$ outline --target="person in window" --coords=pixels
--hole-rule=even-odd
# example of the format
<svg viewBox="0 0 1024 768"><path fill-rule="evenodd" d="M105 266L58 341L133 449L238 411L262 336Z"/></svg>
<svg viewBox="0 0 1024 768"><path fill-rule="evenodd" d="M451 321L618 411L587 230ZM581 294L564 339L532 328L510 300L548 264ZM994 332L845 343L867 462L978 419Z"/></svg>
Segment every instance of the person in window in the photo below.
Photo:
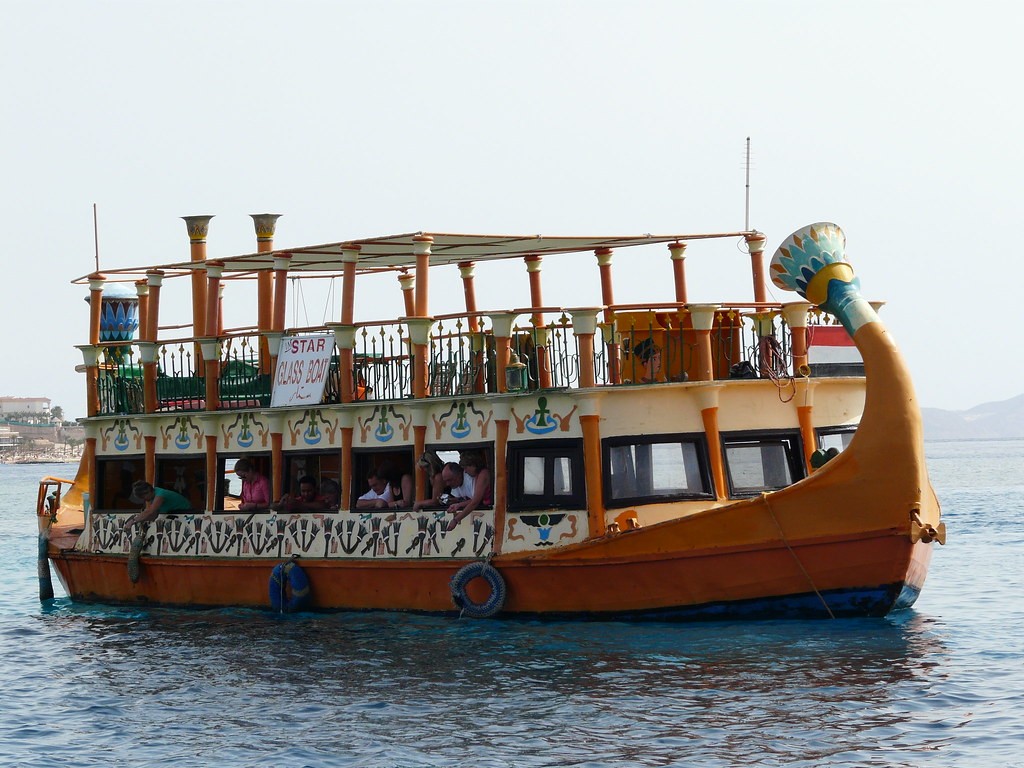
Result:
<svg viewBox="0 0 1024 768"><path fill-rule="evenodd" d="M186 512L192 510L192 505L186 497L174 491L156 487L145 481L134 482L130 499L136 503L143 503L142 511L129 517L125 522L124 533L128 534L133 527L137 525L141 526L156 518L162 513Z"/></svg>
<svg viewBox="0 0 1024 768"><path fill-rule="evenodd" d="M414 487L414 479L411 474L403 472L386 461L379 470L387 477L389 489L392 497L388 508L400 509L411 506L415 494Z"/></svg>
<svg viewBox="0 0 1024 768"><path fill-rule="evenodd" d="M441 496L447 491L442 476L443 464L438 456L432 451L425 451L417 462L418 467L427 473L429 492L430 496L413 504L413 511L418 511L426 507L433 507L441 505Z"/></svg>
<svg viewBox="0 0 1024 768"><path fill-rule="evenodd" d="M323 498L319 493L316 479L308 474L299 478L299 491L295 494L287 495L276 503L271 505L271 509L290 512L301 511L313 511L324 510L326 506Z"/></svg>
<svg viewBox="0 0 1024 768"><path fill-rule="evenodd" d="M271 492L268 479L256 471L249 459L241 458L235 462L234 472L241 481L241 502L238 508L241 511L251 511L270 508Z"/></svg>
<svg viewBox="0 0 1024 768"><path fill-rule="evenodd" d="M454 529L459 522L480 506L492 504L491 493L491 476L489 471L483 464L482 458L475 454L469 454L462 457L460 464L447 463L442 471L444 482L449 487L452 498L447 510L453 517L448 526L448 530Z"/></svg>
<svg viewBox="0 0 1024 768"><path fill-rule="evenodd" d="M328 479L322 482L320 488L320 493L323 500L325 509L329 511L337 511L340 506L340 487L336 480Z"/></svg>
<svg viewBox="0 0 1024 768"><path fill-rule="evenodd" d="M391 490L386 471L379 467L371 470L367 476L368 491L357 499L356 509L385 509L392 505L393 500Z"/></svg>

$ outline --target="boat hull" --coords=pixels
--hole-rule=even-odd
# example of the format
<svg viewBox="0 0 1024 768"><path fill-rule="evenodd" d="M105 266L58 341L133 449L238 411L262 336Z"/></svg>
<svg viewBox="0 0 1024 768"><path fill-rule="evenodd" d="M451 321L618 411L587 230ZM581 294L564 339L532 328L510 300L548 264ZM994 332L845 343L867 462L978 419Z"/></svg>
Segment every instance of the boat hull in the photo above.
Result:
<svg viewBox="0 0 1024 768"><path fill-rule="evenodd" d="M892 530L871 534L798 543L708 549L669 554L654 551L616 558L605 541L592 542L566 557L495 557L491 562L503 578L508 593L501 615L545 618L674 620L880 616L912 604L924 583L931 547ZM66 550L52 553L53 563L70 597L85 602L202 607L270 608L270 573L278 561L263 559L233 559L142 557L139 581L131 583L125 556L89 554ZM380 562L301 559L300 563L310 582L309 610L399 610L439 614L457 613L451 591L450 579L466 561L402 561ZM482 603L488 595L482 579L470 583L469 595ZM618 537L664 539L657 527Z"/></svg>

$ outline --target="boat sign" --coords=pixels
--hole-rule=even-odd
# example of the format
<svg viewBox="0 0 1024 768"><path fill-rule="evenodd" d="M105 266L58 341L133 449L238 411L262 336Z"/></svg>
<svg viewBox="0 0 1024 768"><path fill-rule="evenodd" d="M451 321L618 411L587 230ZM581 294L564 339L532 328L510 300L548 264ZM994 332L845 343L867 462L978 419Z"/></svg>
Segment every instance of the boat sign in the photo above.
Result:
<svg viewBox="0 0 1024 768"><path fill-rule="evenodd" d="M331 364L335 341L332 333L306 336L288 337L282 340L273 382L271 407L304 406L316 405L321 402Z"/></svg>

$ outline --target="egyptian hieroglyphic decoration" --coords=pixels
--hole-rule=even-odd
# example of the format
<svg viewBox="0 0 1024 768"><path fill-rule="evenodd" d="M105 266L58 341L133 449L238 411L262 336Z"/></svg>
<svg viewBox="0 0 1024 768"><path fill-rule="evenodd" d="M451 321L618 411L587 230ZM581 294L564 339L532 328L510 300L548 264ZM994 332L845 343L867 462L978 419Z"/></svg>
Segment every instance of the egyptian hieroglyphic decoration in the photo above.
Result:
<svg viewBox="0 0 1024 768"><path fill-rule="evenodd" d="M465 557L483 557L492 551L495 533L492 512L478 512L466 518L452 531L446 530L451 518L442 512L360 512L178 514L161 516L148 526L144 554L152 556L220 556L280 558L295 554L311 558L366 559L389 559ZM100 513L91 516L91 547L94 552L128 554L131 542L122 530L129 513Z"/></svg>
<svg viewBox="0 0 1024 768"><path fill-rule="evenodd" d="M586 512L544 512L532 514L510 515L507 521L507 527L503 551L510 552L540 549L558 544L562 545L585 540L587 533Z"/></svg>
<svg viewBox="0 0 1024 768"><path fill-rule="evenodd" d="M107 428L99 431L99 453L138 451L143 450L143 435L140 429L135 426L130 419L115 419Z"/></svg>
<svg viewBox="0 0 1024 768"><path fill-rule="evenodd" d="M518 414L515 407L511 408L511 414L515 424L515 433L520 434L544 435L557 431L570 432L573 426L573 418L579 405L574 404L568 409L568 399L561 404L555 403L549 404L548 396L538 396L537 401L537 407L531 412L523 414Z"/></svg>
<svg viewBox="0 0 1024 768"><path fill-rule="evenodd" d="M477 408L472 400L452 401L446 410L436 409L431 415L434 440L440 441L450 438L457 440L463 440L470 438L477 440L484 440L488 439L489 430L493 420L493 410L487 406L485 412Z"/></svg>

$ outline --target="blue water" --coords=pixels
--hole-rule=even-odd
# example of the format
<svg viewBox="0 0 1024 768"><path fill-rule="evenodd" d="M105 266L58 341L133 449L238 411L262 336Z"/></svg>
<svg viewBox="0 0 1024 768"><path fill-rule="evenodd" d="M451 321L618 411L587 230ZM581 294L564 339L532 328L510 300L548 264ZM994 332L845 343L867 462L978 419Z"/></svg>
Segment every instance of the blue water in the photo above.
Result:
<svg viewBox="0 0 1024 768"><path fill-rule="evenodd" d="M936 551L925 592L913 610L880 620L635 625L478 621L371 614L279 617L254 611L169 611L76 606L63 597L44 607L37 600L33 507L38 476L72 472L70 466L0 466L0 542L5 590L0 595L0 685L6 705L0 721L0 766L663 766L1024 766L1024 601L1021 597L1024 554L1024 441L929 443L929 464L949 528L949 543Z"/></svg>

